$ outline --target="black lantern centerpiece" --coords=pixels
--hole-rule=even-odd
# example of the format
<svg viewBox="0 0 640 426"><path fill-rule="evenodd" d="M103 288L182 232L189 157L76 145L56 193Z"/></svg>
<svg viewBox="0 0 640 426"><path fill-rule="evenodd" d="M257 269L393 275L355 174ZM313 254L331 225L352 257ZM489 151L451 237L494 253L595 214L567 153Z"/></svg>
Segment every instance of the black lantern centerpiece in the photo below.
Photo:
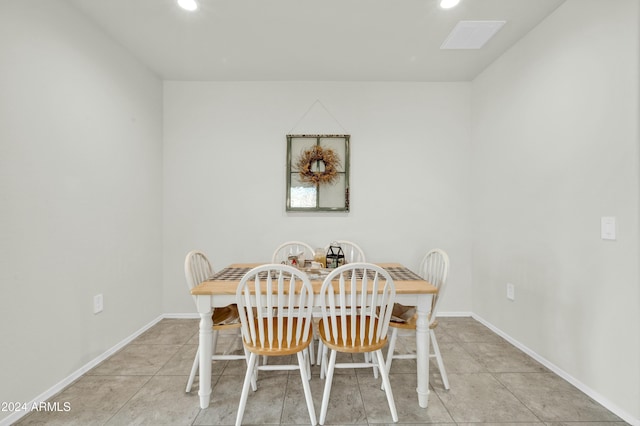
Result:
<svg viewBox="0 0 640 426"><path fill-rule="evenodd" d="M326 259L326 268L336 268L345 264L345 258L344 253L341 247L337 242L331 243L327 252Z"/></svg>

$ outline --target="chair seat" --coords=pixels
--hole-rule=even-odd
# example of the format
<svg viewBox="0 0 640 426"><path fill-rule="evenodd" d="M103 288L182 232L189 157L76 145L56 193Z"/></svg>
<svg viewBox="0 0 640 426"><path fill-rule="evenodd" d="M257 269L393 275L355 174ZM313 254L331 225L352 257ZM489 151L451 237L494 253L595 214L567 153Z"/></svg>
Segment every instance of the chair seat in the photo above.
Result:
<svg viewBox="0 0 640 426"><path fill-rule="evenodd" d="M416 329L417 318L416 307L414 306L407 306L396 303L393 308L391 320L388 326L401 329ZM428 325L430 329L435 329L439 323L437 319ZM429 317L430 320L430 314Z"/></svg>
<svg viewBox="0 0 640 426"><path fill-rule="evenodd" d="M347 335L343 337L341 329L338 331L337 342L334 335L326 336L324 324L324 319L320 319L318 330L323 344L330 349L341 352L354 353L361 353L372 352L380 349L385 346L387 342L387 338L385 337L376 342L371 342L367 335L362 342L357 326L356 331L355 342L352 342L351 323L355 318L358 324L361 320L361 316L347 316ZM374 324L371 324L371 317L366 317L365 330L370 330L370 327L374 327L374 331L378 326L378 319L374 319ZM337 322L339 325L342 317L336 316ZM375 331L372 335L375 336Z"/></svg>
<svg viewBox="0 0 640 426"><path fill-rule="evenodd" d="M257 344L254 344L250 341L244 340L245 347L251 352L259 355L274 356L281 356L294 354L307 348L310 344L312 340L312 333L308 333L307 339L301 339L296 344L295 337L299 327L304 327L304 320L300 321L296 318L291 318L292 326L288 325L288 318L282 318L282 329L291 331L293 337L288 345L286 335L282 337L282 342L278 342L275 331L270 345L265 344L265 347L261 347L259 343L262 339L257 318L255 321L256 340ZM278 330L278 318L275 317L271 319L273 330ZM267 334L269 319L263 317L263 326L266 334Z"/></svg>
<svg viewBox="0 0 640 426"><path fill-rule="evenodd" d="M228 328L238 328L241 326L238 309L236 304L232 304L224 307L214 308L212 315L213 328L218 330Z"/></svg>

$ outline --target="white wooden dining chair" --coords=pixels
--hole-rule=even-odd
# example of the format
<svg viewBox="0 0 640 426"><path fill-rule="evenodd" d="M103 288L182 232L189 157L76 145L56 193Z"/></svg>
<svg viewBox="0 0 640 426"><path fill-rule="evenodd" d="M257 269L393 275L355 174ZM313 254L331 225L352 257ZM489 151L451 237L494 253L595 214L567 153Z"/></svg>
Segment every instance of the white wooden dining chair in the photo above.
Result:
<svg viewBox="0 0 640 426"><path fill-rule="evenodd" d="M247 401L249 386L255 370L299 370L311 424L316 425L316 416L309 383L310 373L305 355L312 340L311 318L314 296L311 282L305 273L291 266L280 264L269 264L254 268L245 274L239 284L236 295L244 345L250 353L248 365L240 399L236 421L237 426L241 425ZM258 356L285 356L296 354L298 363L287 365L280 364L268 365L257 365Z"/></svg>
<svg viewBox="0 0 640 426"><path fill-rule="evenodd" d="M337 244L342 248L345 258L345 263L366 262L366 257L364 252L359 245L354 242L346 240L335 240L330 244L324 247L325 254L331 245ZM324 348L321 340L319 340L316 364L320 366L320 377L324 379L326 372L326 365L321 362L324 356L323 352L327 349ZM364 354L366 361L371 361L370 353L366 353ZM373 370L375 378L378 378L378 372L375 366Z"/></svg>
<svg viewBox="0 0 640 426"><path fill-rule="evenodd" d="M319 296L319 302L322 312L319 328L320 337L325 347L332 350L328 362L319 423L323 425L326 419L333 377L335 368L373 368L376 364L366 360L362 363L336 363L337 352L356 353L375 353L378 366L385 366L382 349L387 344L387 333L395 298L395 285L389 273L379 266L367 263L350 263L337 268L328 275L323 282ZM393 421L397 423L398 417L386 368L380 368L380 373Z"/></svg>
<svg viewBox="0 0 640 426"><path fill-rule="evenodd" d="M224 353L220 354L215 353L218 339L219 331L227 329L235 329L239 332L241 326L237 306L235 303L224 307L213 309L212 318L213 325L212 350L212 361L225 360L244 360L248 363L248 352L241 355ZM190 252L186 256L184 266L186 281L189 291L202 282L210 278L215 273L206 255L200 251L195 250ZM186 392L190 392L199 367L199 347L194 359L186 388ZM195 303L197 297L193 296Z"/></svg>
<svg viewBox="0 0 640 426"><path fill-rule="evenodd" d="M449 383L443 361L437 341L435 331L438 324L437 313L439 303L443 296L447 281L449 266L449 258L446 252L440 249L433 249L426 254L421 262L419 274L427 281L437 288L438 292L433 295L431 309L428 316L429 324L429 333L432 351L428 356L436 359L439 370L445 389L450 390ZM386 370L390 371L393 359L416 359L416 353L400 354L394 353L399 330L411 330L411 335L415 337L416 322L417 318L415 307L395 304L392 319L390 326L392 330L387 353Z"/></svg>
<svg viewBox="0 0 640 426"><path fill-rule="evenodd" d="M314 256L314 250L309 244L299 241L287 241L278 246L274 252L272 256L271 263L280 263L284 262L286 263L290 255L297 255L302 254L302 260L313 260Z"/></svg>
<svg viewBox="0 0 640 426"><path fill-rule="evenodd" d="M288 264L288 259L290 255L303 255L299 260L303 262L306 260L313 260L314 256L314 249L308 244L301 241L287 241L278 246L274 252L273 251L271 262L274 263L283 263ZM308 348L309 355L308 360L311 365L315 360L315 349L313 343ZM299 268L305 265L303 264L298 265ZM268 362L265 357L264 362Z"/></svg>

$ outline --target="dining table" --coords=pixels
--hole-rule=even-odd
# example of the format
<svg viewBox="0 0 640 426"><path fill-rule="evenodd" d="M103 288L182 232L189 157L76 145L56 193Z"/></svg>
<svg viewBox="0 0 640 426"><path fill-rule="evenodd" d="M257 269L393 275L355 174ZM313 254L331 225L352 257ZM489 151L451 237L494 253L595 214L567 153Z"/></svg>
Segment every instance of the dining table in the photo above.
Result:
<svg viewBox="0 0 640 426"><path fill-rule="evenodd" d="M203 410L210 405L212 360L212 309L236 303L236 290L243 276L251 269L265 263L238 263L232 264L216 273L212 277L193 288L190 293L196 297L197 308L200 316L199 329L199 392L200 406ZM416 306L417 320L416 327L417 389L418 403L420 407L427 408L429 392L429 318L432 296L437 292L437 288L406 267L399 263L376 263L388 272L393 280L396 290L395 303L411 306ZM315 294L319 294L323 281L323 275L310 272L309 277ZM319 307L319 298L315 297L314 306Z"/></svg>

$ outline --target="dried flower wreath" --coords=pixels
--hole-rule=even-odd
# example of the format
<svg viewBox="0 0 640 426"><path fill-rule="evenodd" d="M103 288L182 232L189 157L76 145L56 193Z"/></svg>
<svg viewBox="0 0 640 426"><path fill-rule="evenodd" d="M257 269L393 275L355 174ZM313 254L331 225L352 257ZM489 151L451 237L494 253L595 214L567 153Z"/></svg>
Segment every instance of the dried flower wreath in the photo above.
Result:
<svg viewBox="0 0 640 426"><path fill-rule="evenodd" d="M299 171L300 181L317 184L331 184L335 183L339 176L337 170L340 165L340 160L337 154L331 148L325 148L318 145L304 151L300 156L296 164ZM324 170L322 170L322 162L324 166Z"/></svg>

